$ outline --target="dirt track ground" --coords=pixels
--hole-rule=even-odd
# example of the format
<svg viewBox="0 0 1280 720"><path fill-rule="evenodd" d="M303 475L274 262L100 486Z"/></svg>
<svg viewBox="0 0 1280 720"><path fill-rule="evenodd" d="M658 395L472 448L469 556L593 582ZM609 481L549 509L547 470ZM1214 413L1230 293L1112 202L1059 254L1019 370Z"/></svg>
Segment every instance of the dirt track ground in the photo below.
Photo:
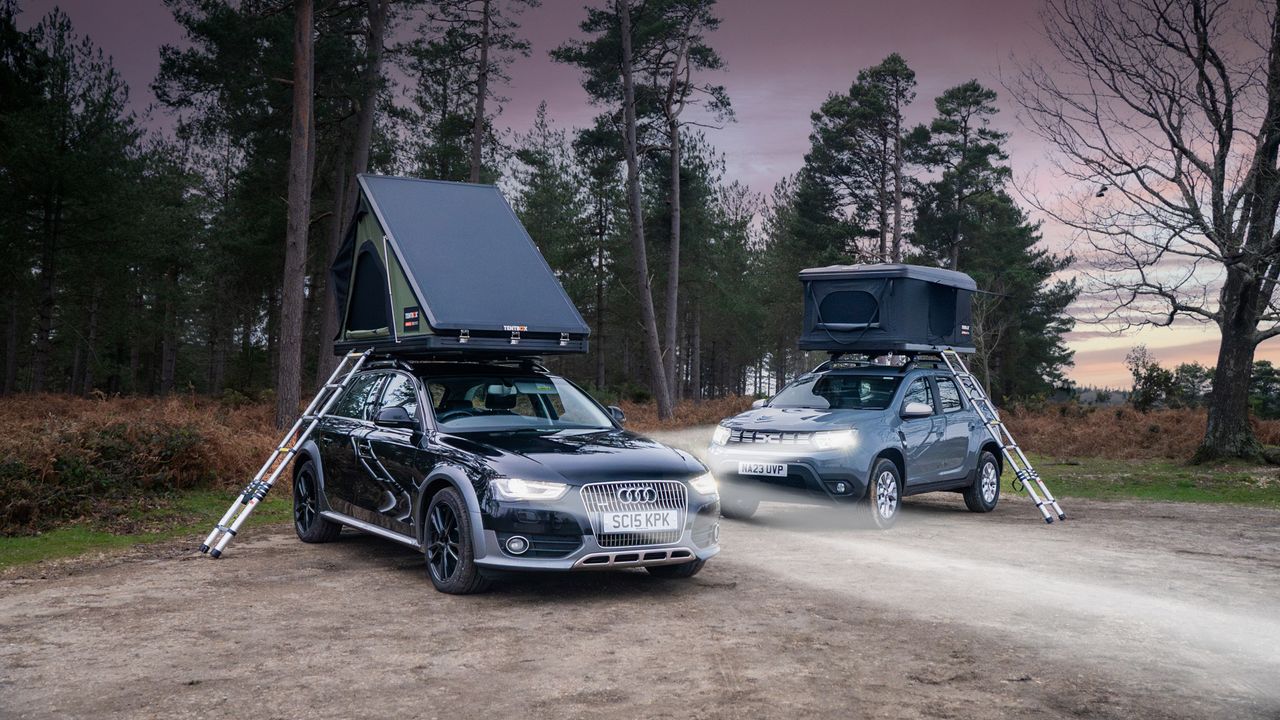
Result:
<svg viewBox="0 0 1280 720"><path fill-rule="evenodd" d="M564 718L951 717L1280 718L1280 512L1224 506L1071 501L1069 523L1045 527L1026 498L1008 496L991 516L969 515L957 495L910 498L900 525L888 533L851 528L843 513L769 504L751 522L724 522L723 554L690 581L657 581L642 572L509 577L484 597L450 597L433 592L413 551L352 533L331 546L302 545L285 526L244 533L221 562L193 555L191 543L148 546L119 555L24 568L0 578L0 718L294 718L315 717Z"/></svg>

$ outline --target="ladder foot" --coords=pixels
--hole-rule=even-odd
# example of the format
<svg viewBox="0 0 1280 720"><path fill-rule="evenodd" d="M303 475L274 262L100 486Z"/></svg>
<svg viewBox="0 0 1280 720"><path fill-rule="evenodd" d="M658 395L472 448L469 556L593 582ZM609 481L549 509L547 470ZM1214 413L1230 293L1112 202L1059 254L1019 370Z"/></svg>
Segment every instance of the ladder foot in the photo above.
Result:
<svg viewBox="0 0 1280 720"><path fill-rule="evenodd" d="M222 555L221 551L215 548L211 550L209 554L213 558L217 559Z"/></svg>
<svg viewBox="0 0 1280 720"><path fill-rule="evenodd" d="M1049 517L1045 517L1045 520L1046 524L1051 524L1054 522L1052 517L1050 515Z"/></svg>
<svg viewBox="0 0 1280 720"><path fill-rule="evenodd" d="M1064 513L1059 513L1058 517L1059 519L1060 520L1065 521L1066 517Z"/></svg>
<svg viewBox="0 0 1280 720"><path fill-rule="evenodd" d="M210 547L206 544L201 544L198 550L202 553L208 553L210 549Z"/></svg>

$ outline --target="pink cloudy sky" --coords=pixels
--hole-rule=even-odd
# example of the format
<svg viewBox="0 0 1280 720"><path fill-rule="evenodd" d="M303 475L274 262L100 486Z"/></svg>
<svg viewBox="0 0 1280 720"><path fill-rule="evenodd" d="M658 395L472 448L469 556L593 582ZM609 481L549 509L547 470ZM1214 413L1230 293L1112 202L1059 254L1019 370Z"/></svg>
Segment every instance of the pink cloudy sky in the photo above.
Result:
<svg viewBox="0 0 1280 720"><path fill-rule="evenodd" d="M946 88L974 78L1003 92L1001 80L1015 73L1019 59L1048 54L1039 33L1038 3L1031 0L899 0L895 2L839 0L720 0L721 29L711 40L728 65L721 76L735 107L738 121L709 135L726 157L728 175L766 194L779 179L798 170L808 144L809 114L829 92L846 89L859 69L875 63L891 52L901 53L918 75L918 98L910 113L914 121L926 121L932 109L932 98ZM112 57L132 89L135 106L140 112L153 100L148 86L158 67L158 47L164 43L181 43L181 33L160 0L26 0L24 22L30 24L56 4L67 12L79 32L86 33ZM554 120L561 126L584 125L595 114L581 89L576 70L549 62L547 50L576 35L583 3L578 0L543 0L543 6L524 14L524 33L533 45L533 55L512 67L512 83L500 92L510 98L498 123L519 131L529 126L538 102L547 101ZM1165 365L1195 360L1212 365L1216 354L1216 330L1198 325L1115 334L1082 322L1070 341L1077 358L1071 376L1080 383L1124 387L1130 383L1122 361L1131 345L1145 342ZM1013 109L1002 99L1003 112L996 125L1012 134L1009 149L1018 182L1028 188L1053 188L1041 143L1018 125ZM1045 228L1047 240L1060 250L1072 249L1064 233L1050 225ZM1280 361L1280 340L1259 347L1259 357Z"/></svg>

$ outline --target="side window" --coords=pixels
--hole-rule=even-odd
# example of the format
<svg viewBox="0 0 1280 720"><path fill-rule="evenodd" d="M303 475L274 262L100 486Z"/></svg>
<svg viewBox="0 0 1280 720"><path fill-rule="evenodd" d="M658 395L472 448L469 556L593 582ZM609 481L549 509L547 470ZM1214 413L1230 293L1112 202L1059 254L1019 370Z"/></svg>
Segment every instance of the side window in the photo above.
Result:
<svg viewBox="0 0 1280 720"><path fill-rule="evenodd" d="M938 377L936 380L938 387L939 398L941 407L944 413L948 413L958 411L963 409L963 405L958 387L953 378Z"/></svg>
<svg viewBox="0 0 1280 720"><path fill-rule="evenodd" d="M922 403L928 405L932 408L936 407L933 401L933 394L930 386L926 378L917 378L909 387L904 397L903 404L904 408L907 403Z"/></svg>
<svg viewBox="0 0 1280 720"><path fill-rule="evenodd" d="M417 393L414 383L408 376L401 373L393 373L383 391L382 398L379 408L394 407L398 406L406 409L410 416L417 417L418 406L419 402Z"/></svg>
<svg viewBox="0 0 1280 720"><path fill-rule="evenodd" d="M364 420L369 419L368 412L375 403L377 398L376 391L385 375L384 373L368 373L356 377L330 411L331 415Z"/></svg>

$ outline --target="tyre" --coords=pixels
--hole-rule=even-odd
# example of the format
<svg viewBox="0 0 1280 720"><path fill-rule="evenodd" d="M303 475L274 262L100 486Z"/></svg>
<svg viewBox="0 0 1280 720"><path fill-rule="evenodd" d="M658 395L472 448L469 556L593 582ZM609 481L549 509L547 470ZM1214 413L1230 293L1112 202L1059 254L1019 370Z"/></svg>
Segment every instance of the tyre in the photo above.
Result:
<svg viewBox="0 0 1280 720"><path fill-rule="evenodd" d="M726 519L745 520L751 518L757 511L760 499L744 495L740 492L731 490L727 488L722 488L721 495L720 515Z"/></svg>
<svg viewBox="0 0 1280 720"><path fill-rule="evenodd" d="M1000 490L1000 465L995 455L988 451L982 451L976 470L974 482L965 490L963 495L966 506L971 512L984 513L994 510L999 500Z"/></svg>
<svg viewBox="0 0 1280 720"><path fill-rule="evenodd" d="M881 457L875 464L871 473L867 496L862 502L865 514L873 525L880 529L887 529L893 526L896 522L901 510L902 486L902 478L897 465L890 460Z"/></svg>
<svg viewBox="0 0 1280 720"><path fill-rule="evenodd" d="M320 516L320 487L316 466L311 460L304 460L294 474L293 493L293 510L295 531L300 540L309 543L317 543L330 542L338 538L342 525Z"/></svg>
<svg viewBox="0 0 1280 720"><path fill-rule="evenodd" d="M694 560L696 561L672 565L667 565L651 566L646 568L649 574L659 578L672 579L681 579L693 577L702 569L705 564L705 560Z"/></svg>
<svg viewBox="0 0 1280 720"><path fill-rule="evenodd" d="M489 582L474 562L474 551L470 518L462 497L456 489L450 487L441 490L432 497L425 514L424 549L428 576L435 588L444 593L461 595L482 592L488 588Z"/></svg>

